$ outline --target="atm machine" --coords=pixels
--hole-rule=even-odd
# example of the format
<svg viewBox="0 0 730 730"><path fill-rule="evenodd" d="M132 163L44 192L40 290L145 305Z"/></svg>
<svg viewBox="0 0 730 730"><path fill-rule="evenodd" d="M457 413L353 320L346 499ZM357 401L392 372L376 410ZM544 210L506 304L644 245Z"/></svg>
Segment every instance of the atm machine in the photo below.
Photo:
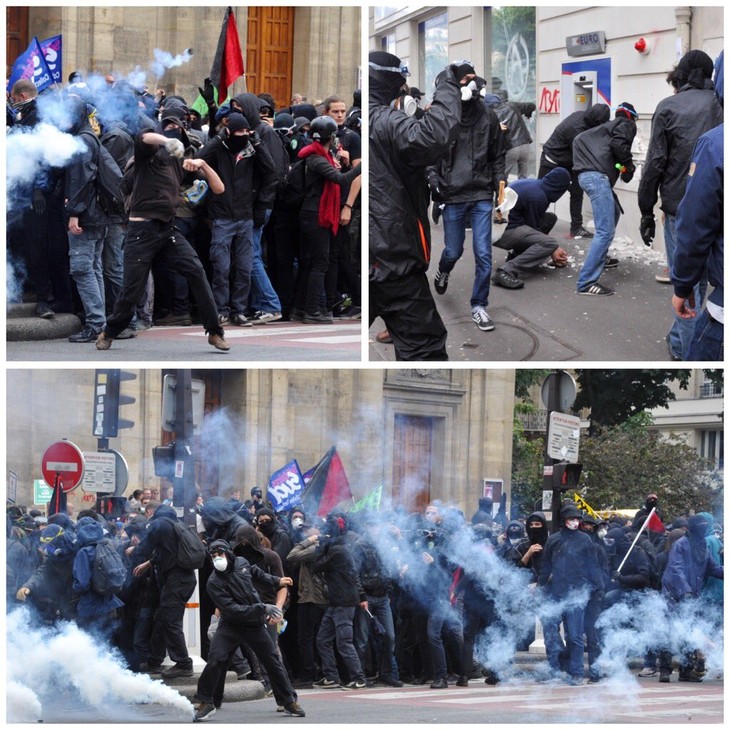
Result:
<svg viewBox="0 0 730 730"><path fill-rule="evenodd" d="M560 110L562 120L573 112L586 110L596 103L602 103L611 105L611 58L602 58L575 62L562 63L561 67Z"/></svg>

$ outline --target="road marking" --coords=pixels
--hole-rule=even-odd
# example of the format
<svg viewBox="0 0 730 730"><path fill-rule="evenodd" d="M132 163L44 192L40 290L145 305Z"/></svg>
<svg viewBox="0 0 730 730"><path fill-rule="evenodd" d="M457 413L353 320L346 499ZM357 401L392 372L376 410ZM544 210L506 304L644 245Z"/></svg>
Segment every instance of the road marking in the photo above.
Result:
<svg viewBox="0 0 730 730"><path fill-rule="evenodd" d="M353 324L343 324L331 325L328 330L326 325L300 326L272 326L268 325L248 328L230 327L225 330L226 339L240 339L261 337L276 338L298 338L303 335L315 334L324 335L331 333L336 336L340 335L344 332L361 333L362 329L359 323ZM185 331L180 333L191 337L208 337L204 331L197 330L190 332Z"/></svg>

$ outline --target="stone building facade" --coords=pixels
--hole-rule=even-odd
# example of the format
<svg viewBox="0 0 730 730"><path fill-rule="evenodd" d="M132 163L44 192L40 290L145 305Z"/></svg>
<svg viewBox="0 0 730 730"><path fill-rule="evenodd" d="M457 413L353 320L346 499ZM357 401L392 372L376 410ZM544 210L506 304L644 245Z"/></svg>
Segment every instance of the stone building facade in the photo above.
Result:
<svg viewBox="0 0 730 730"><path fill-rule="evenodd" d="M40 39L63 34L63 80L74 70L125 77L138 66L147 71L155 48L168 51L173 57L193 48L192 60L178 67L170 69L160 79L148 73L149 88L163 87L168 94L180 94L191 104L198 95L198 88L210 72L225 10L224 6L136 6L54 6L7 9L9 27L22 28L16 45L22 52L34 35ZM319 100L331 94L341 95L349 102L360 81L360 7L344 6L259 7L237 6L234 10L247 76L237 81L231 89L232 93L269 91L274 94L279 106L288 105L293 92L300 93L310 101Z"/></svg>
<svg viewBox="0 0 730 730"><path fill-rule="evenodd" d="M514 370L249 369L193 371L193 377L206 381L206 423L195 443L199 485L205 495L223 494L233 485L247 491L256 484L265 487L272 472L296 458L302 471L312 468L333 445L337 447L356 499L382 483L386 500L415 510L434 498L454 502L470 517L483 493L483 480L502 480L505 493L509 494L514 396ZM49 444L65 436L83 451L96 451L96 440L91 434L94 370L25 370L7 372L7 469L17 475L17 503L33 504L33 479L41 479L41 457ZM136 398L134 404L122 406L121 415L136 423L109 444L123 454L129 465L130 478L127 493L144 486L162 486L154 472L151 449L170 436L161 432L161 370L137 370L137 380L123 382L122 392ZM95 499L76 489L69 500L80 509Z"/></svg>

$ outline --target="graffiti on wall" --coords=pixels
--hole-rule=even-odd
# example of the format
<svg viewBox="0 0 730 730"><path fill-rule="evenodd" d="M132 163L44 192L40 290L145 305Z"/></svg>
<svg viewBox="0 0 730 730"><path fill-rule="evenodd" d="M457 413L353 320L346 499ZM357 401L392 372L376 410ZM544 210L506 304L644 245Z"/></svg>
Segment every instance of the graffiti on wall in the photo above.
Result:
<svg viewBox="0 0 730 730"><path fill-rule="evenodd" d="M539 110L541 113L556 114L560 113L560 89L558 88L551 89L547 87L543 87L540 95L539 106Z"/></svg>

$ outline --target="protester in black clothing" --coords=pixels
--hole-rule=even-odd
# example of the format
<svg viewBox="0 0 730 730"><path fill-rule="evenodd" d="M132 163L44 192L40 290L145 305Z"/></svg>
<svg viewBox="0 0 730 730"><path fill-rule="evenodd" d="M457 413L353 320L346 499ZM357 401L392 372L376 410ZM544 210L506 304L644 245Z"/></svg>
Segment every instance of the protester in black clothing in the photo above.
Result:
<svg viewBox="0 0 730 730"><path fill-rule="evenodd" d="M547 522L543 512L537 511L528 516L526 522L526 539L521 542L516 548L521 557L518 565L532 570L533 576L532 582L537 582L540 574L540 569L543 550L548 538Z"/></svg>
<svg viewBox="0 0 730 730"><path fill-rule="evenodd" d="M242 557L236 557L227 541L217 540L208 547L213 563L214 571L207 581L206 590L220 613L220 619L209 650L207 663L198 680L196 699L200 702L196 708L195 721L202 721L212 716L222 703L224 691L226 670L231 657L243 641L250 646L267 671L276 702L288 715L305 717L304 710L297 704L297 694L293 689L276 650L275 645L265 627L265 621L279 621L282 616L281 610L272 604L267 604L262 601L252 583L252 576L273 586L283 587L291 584L291 579L269 575Z"/></svg>
<svg viewBox="0 0 730 730"><path fill-rule="evenodd" d="M292 547L292 540L287 530L279 521L276 515L272 509L266 507L257 511L256 516L256 525L260 532L268 539L271 544L271 549L278 554L283 564L286 568L286 563L287 557Z"/></svg>
<svg viewBox="0 0 730 730"><path fill-rule="evenodd" d="M642 517L645 518L649 515L652 509L657 508L654 513L661 521L662 517L662 513L658 509L658 498L656 493L649 493L646 498L644 505L635 513L632 523L632 527L637 528L640 526L639 521Z"/></svg>
<svg viewBox="0 0 730 730"><path fill-rule="evenodd" d="M144 576L152 567L160 592L160 600L155 616L147 663L140 666L140 671L158 673L167 652L174 665L161 673L164 678L193 676L193 662L189 655L183 631L183 619L186 603L193 593L196 583L194 570L180 567L177 562L178 539L174 527L177 517L175 508L161 504L155 511L143 538L137 548L137 557L141 562L132 570L135 577Z"/></svg>
<svg viewBox="0 0 730 730"><path fill-rule="evenodd" d="M231 503L222 497L212 497L205 502L201 510L201 515L206 535L206 540L209 544L216 540L224 540L230 544L235 542L237 530L242 526L246 525L247 521L236 511Z"/></svg>
<svg viewBox="0 0 730 730"><path fill-rule="evenodd" d="M96 347L101 350L109 349L113 340L127 327L144 292L153 258L161 251L187 280L198 306L210 344L217 349L225 351L230 349L220 325L213 295L200 261L189 243L174 227L175 210L186 172L200 174L206 179L212 192L221 194L225 189L218 175L202 160L182 159L185 149L182 138L184 132L178 119L163 120L161 133L144 129L135 139L135 161L133 171L127 173L131 187L129 224L124 252L124 284L113 313L107 320L107 325L97 338Z"/></svg>
<svg viewBox="0 0 730 730"><path fill-rule="evenodd" d="M601 523L599 518L588 515L583 517L580 529L590 536L594 546L604 584L593 588L585 609L584 620L584 627L589 667L589 683L597 683L601 678L595 665L601 651L600 635L596 623L604 606L605 592L610 584L608 556L604 542L597 534L597 529Z"/></svg>
<svg viewBox="0 0 730 730"><path fill-rule="evenodd" d="M450 67L440 78L429 110L420 120L390 106L406 84L408 72L395 55L374 50L369 56L370 104L369 188L370 214L369 250L370 306L371 322L381 316L392 339L397 360L446 360L446 329L438 313L426 275L431 255L431 241L428 214L429 195L425 180L425 168L436 161L447 151L460 120L460 81Z"/></svg>
<svg viewBox="0 0 730 730"><path fill-rule="evenodd" d="M566 168L571 175L570 198L570 215L571 219L570 234L572 238L590 238L593 234L583 227L582 209L583 191L578 182L577 174L573 170L573 142L576 136L582 132L608 121L610 117L610 107L605 104L595 104L589 110L573 112L560 122L543 146L538 174L538 178L542 178L551 170L557 167Z"/></svg>
<svg viewBox="0 0 730 730"><path fill-rule="evenodd" d="M312 143L299 152L299 159L306 159L306 192L299 216L301 235L301 251L300 270L295 296L293 314L307 324L332 324L332 319L325 301L325 282L329 265L329 252L339 229L341 218L341 188L352 181L360 175L360 164L345 173L341 172L332 155L332 150L337 130L337 123L329 117L318 117L311 124Z"/></svg>

